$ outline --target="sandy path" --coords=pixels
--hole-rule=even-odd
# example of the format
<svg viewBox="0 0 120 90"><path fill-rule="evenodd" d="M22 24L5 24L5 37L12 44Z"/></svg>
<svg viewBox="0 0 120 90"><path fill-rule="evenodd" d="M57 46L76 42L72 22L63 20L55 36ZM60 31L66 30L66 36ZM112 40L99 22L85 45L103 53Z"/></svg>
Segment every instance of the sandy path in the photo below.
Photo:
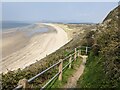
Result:
<svg viewBox="0 0 120 90"><path fill-rule="evenodd" d="M54 52L58 49L64 45L68 42L68 38L66 32L62 29L57 26L56 26L52 24L45 24L51 26L56 29L57 32L45 33L41 35L39 35L39 34L33 37L32 38L27 46L14 53L13 53L10 55L4 58L0 64L0 67L2 64L2 71L0 71L0 73L2 72L6 73L9 70L15 70L19 68L23 69L24 68L27 66L29 66L31 64L36 62L36 60L39 60Z"/></svg>
<svg viewBox="0 0 120 90"><path fill-rule="evenodd" d="M83 59L82 63L75 73L72 75L73 76L69 78L67 84L63 87L66 88L76 88L77 82L80 77L82 74L84 70L87 56L81 56Z"/></svg>

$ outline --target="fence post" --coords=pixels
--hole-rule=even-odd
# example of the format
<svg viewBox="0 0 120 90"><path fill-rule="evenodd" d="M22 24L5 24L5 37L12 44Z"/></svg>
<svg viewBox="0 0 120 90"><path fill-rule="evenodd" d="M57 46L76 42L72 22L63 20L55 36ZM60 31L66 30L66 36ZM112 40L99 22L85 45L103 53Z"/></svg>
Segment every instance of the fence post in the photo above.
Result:
<svg viewBox="0 0 120 90"><path fill-rule="evenodd" d="M21 90L26 90L30 89L27 79L24 78L24 79L19 80L18 85L22 85L23 87L23 89Z"/></svg>
<svg viewBox="0 0 120 90"><path fill-rule="evenodd" d="M88 49L86 46L86 54L87 56Z"/></svg>
<svg viewBox="0 0 120 90"><path fill-rule="evenodd" d="M80 50L78 50L78 58L80 55Z"/></svg>
<svg viewBox="0 0 120 90"><path fill-rule="evenodd" d="M69 63L69 68L70 70L71 66L72 61L71 63L72 57L71 53L70 56L69 61L70 65Z"/></svg>
<svg viewBox="0 0 120 90"><path fill-rule="evenodd" d="M59 69L60 75L59 73L59 78L58 78L61 82L62 78L62 71L63 61L64 60L60 59Z"/></svg>
<svg viewBox="0 0 120 90"><path fill-rule="evenodd" d="M75 47L75 52L74 59L76 62L76 49Z"/></svg>

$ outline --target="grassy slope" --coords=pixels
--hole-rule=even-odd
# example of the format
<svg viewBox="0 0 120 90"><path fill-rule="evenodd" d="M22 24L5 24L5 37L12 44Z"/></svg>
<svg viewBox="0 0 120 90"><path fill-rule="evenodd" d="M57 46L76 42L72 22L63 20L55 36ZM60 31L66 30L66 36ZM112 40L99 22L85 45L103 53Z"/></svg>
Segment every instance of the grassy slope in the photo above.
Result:
<svg viewBox="0 0 120 90"><path fill-rule="evenodd" d="M96 35L95 39L100 47L99 55L96 55L92 52L91 52L87 61L86 67L84 73L80 79L79 79L78 83L78 87L85 88L120 88L120 45L120 30L119 26L120 22L120 6L115 9L116 10L111 11L109 15L106 18L102 24L103 25L99 25L98 28L99 29L97 33L94 35Z"/></svg>
<svg viewBox="0 0 120 90"><path fill-rule="evenodd" d="M107 81L108 81L106 77L103 69L103 65L101 63L103 62L101 57L94 57L94 54L91 52L87 61L86 66L84 73L81 77L78 82L78 87L81 88L102 88L109 87L107 85Z"/></svg>

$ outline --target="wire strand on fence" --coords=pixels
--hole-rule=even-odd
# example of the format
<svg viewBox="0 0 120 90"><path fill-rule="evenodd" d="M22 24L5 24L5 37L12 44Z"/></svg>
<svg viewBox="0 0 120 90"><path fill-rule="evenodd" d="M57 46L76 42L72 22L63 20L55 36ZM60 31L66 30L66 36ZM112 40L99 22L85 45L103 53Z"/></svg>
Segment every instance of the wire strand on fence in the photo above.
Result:
<svg viewBox="0 0 120 90"><path fill-rule="evenodd" d="M62 72L58 72L58 73L54 75L54 77L49 80L40 90L43 90L46 86L50 85L48 84L50 83Z"/></svg>
<svg viewBox="0 0 120 90"><path fill-rule="evenodd" d="M62 60L64 61L70 57L70 55L66 57Z"/></svg>
<svg viewBox="0 0 120 90"><path fill-rule="evenodd" d="M69 55L62 60L64 61L70 57L70 55L72 56L76 53L75 52ZM79 51L76 51L77 54ZM85 51L85 50L84 49L84 51Z"/></svg>
<svg viewBox="0 0 120 90"><path fill-rule="evenodd" d="M54 67L60 63L60 61L56 63L51 66L45 70L33 77L28 80L28 82L34 81L33 80L41 75L47 71Z"/></svg>
<svg viewBox="0 0 120 90"><path fill-rule="evenodd" d="M22 88L24 86L20 85L15 88L12 90L17 90Z"/></svg>
<svg viewBox="0 0 120 90"><path fill-rule="evenodd" d="M75 53L71 54L65 58L62 60L64 61L70 57L70 55L72 56L76 53L74 52Z"/></svg>
<svg viewBox="0 0 120 90"><path fill-rule="evenodd" d="M76 47L76 49L79 49L87 47L85 46L80 46ZM72 49L68 54L68 55L72 53L73 51L74 53L74 49ZM86 48L90 48L92 47L88 47ZM84 49L83 51L85 51ZM89 52L89 51L88 50L88 52Z"/></svg>
<svg viewBox="0 0 120 90"><path fill-rule="evenodd" d="M66 65L64 66L62 70L64 70L71 62L72 64L72 62L74 59Z"/></svg>

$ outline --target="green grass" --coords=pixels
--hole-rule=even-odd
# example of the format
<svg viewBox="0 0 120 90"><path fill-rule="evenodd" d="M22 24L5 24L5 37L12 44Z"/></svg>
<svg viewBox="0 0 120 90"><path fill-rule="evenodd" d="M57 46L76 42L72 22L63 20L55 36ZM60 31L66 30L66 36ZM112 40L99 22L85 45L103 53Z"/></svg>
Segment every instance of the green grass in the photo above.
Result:
<svg viewBox="0 0 120 90"><path fill-rule="evenodd" d="M50 89L55 88L61 88L67 83L68 79L69 78L73 75L76 70L76 68L77 68L81 65L82 59L81 58L77 58L77 60L72 62L72 66L70 70L68 67L63 71L63 74L62 81L60 81L59 82L58 77L52 81L53 82L49 85L48 85L47 89L48 89L52 88ZM65 66L67 64L66 62Z"/></svg>
<svg viewBox="0 0 120 90"><path fill-rule="evenodd" d="M109 83L110 82L106 79L108 78L106 77L104 72L102 62L104 61L101 60L102 58L96 56L95 58L92 52L89 56L87 61L85 70L82 76L77 83L77 87L82 88L105 88L109 86L108 82Z"/></svg>

